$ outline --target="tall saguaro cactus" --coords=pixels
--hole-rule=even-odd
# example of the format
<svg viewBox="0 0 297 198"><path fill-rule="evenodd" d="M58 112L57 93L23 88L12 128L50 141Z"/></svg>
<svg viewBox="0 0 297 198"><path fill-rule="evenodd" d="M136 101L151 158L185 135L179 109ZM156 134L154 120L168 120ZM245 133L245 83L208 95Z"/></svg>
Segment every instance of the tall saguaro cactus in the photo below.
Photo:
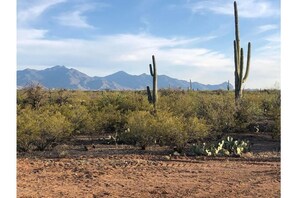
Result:
<svg viewBox="0 0 297 198"><path fill-rule="evenodd" d="M238 101L242 96L242 85L246 80L248 76L249 72L250 61L251 47L251 43L249 42L248 44L247 61L245 74L243 76L244 57L243 48L240 48L239 28L238 15L237 4L235 0L234 2L234 6L235 24L235 33L234 48L234 52L235 72L235 101Z"/></svg>
<svg viewBox="0 0 297 198"><path fill-rule="evenodd" d="M158 96L157 95L157 72L155 58L153 54L152 57L152 61L153 65L149 63L150 73L153 78L153 94L151 94L149 86L147 86L148 98L149 102L152 103L153 103L155 112L156 110L156 105Z"/></svg>

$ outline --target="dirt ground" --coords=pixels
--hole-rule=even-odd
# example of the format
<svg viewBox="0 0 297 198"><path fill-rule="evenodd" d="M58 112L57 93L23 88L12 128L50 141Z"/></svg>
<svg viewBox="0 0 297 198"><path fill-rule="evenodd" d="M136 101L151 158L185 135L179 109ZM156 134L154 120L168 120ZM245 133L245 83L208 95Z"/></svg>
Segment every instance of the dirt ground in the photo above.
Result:
<svg viewBox="0 0 297 198"><path fill-rule="evenodd" d="M48 153L18 154L17 165L17 197L128 197L152 197L156 198L161 197L274 197L280 197L280 144L266 135L246 135L244 139L249 139L253 145L252 152L240 158L222 157L215 157L174 156L162 148L148 148L145 152L128 146L102 145L96 144L94 149L89 144L87 152L83 146L77 145L70 148L65 146L64 150ZM60 158L54 157L59 154Z"/></svg>

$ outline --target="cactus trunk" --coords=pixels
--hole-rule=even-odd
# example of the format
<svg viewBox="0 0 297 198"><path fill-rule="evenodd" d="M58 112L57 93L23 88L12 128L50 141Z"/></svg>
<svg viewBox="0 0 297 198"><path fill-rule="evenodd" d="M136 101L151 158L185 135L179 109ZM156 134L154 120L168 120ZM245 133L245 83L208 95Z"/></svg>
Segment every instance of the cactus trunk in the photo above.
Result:
<svg viewBox="0 0 297 198"><path fill-rule="evenodd" d="M246 80L248 76L249 72L250 59L251 49L251 43L249 42L248 44L247 61L245 74L243 76L244 68L243 70L244 62L244 57L243 48L240 48L239 28L238 15L237 4L235 0L234 2L234 6L235 24L235 39L233 44L234 46L234 52L235 72L235 100L237 103L241 97L242 99L242 85Z"/></svg>
<svg viewBox="0 0 297 198"><path fill-rule="evenodd" d="M153 65L149 63L150 73L153 78L153 92L152 96L149 88L149 86L147 86L148 98L149 102L152 103L153 103L155 112L156 112L157 105L156 107L158 97L157 92L157 72L155 58L153 54L152 57L152 61Z"/></svg>

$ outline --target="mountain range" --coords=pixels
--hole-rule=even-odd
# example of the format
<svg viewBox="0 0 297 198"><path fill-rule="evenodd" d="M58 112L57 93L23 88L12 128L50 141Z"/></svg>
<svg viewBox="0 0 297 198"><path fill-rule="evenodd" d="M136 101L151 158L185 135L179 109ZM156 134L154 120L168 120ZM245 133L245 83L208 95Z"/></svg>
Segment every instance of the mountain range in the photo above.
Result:
<svg viewBox="0 0 297 198"><path fill-rule="evenodd" d="M40 84L45 87L51 89L61 89L84 90L142 90L146 89L146 86L150 86L152 89L152 77L146 74L136 75L131 75L123 71L120 71L110 75L103 77L91 77L75 69L71 68L70 69L64 66L55 66L44 70L26 69L17 71L17 87L22 88L27 86L31 84ZM158 88L161 89L169 88L176 89L188 89L190 86L190 82L188 81L176 79L165 75L158 75ZM224 82L220 84L213 85L207 84L207 85L196 82L192 82L192 89L197 90L226 90L227 88L228 82ZM230 83L230 89L233 89L233 87Z"/></svg>

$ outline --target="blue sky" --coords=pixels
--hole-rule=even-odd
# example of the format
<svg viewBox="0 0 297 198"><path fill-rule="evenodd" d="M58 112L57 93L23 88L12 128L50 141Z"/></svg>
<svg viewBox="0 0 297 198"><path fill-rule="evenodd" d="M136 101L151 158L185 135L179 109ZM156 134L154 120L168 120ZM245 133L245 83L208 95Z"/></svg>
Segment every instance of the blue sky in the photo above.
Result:
<svg viewBox="0 0 297 198"><path fill-rule="evenodd" d="M151 55L155 54L159 73L182 79L195 81L207 84L215 84L230 80L234 83L234 72L233 51L234 29L233 0L104 0L17 0L17 69L33 68L38 69L59 65L77 69L91 76L104 76L120 70L133 74L149 73L148 65L151 61ZM239 13L241 45L245 51L245 57L248 42L252 42L252 53L250 71L250 75L244 86L246 88L273 88L276 83L280 83L280 0L237 0Z"/></svg>

